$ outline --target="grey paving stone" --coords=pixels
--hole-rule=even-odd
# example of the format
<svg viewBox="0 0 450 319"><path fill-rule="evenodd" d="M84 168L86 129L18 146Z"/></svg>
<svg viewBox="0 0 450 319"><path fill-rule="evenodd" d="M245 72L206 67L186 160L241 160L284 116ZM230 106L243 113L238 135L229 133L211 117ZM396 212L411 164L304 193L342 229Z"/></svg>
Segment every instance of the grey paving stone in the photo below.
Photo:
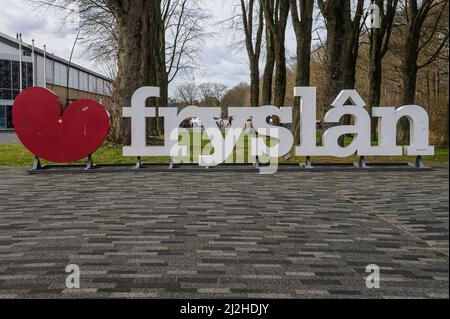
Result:
<svg viewBox="0 0 450 319"><path fill-rule="evenodd" d="M254 174L220 173L152 173L53 175L28 175L24 169L0 168L0 298L19 298L273 298L448 298L449 170L439 169L428 172L303 172L282 173L272 176ZM70 290L65 287L65 267L70 264L78 264L81 270L81 290ZM381 273L381 289L366 289L366 267L369 263L379 265Z"/></svg>

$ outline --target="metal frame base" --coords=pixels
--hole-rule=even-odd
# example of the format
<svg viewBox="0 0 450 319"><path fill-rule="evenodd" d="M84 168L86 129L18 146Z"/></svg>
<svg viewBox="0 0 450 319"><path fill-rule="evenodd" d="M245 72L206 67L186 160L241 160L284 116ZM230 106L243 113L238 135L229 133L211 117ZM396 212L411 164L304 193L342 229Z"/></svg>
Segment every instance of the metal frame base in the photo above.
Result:
<svg viewBox="0 0 450 319"><path fill-rule="evenodd" d="M261 168L265 167L265 165L254 166L254 164L224 164L214 167L204 167L192 164L176 164L144 163L140 162L139 168L136 164L93 164L92 169L86 169L86 165L79 164L55 165L44 165L37 169L32 169L28 170L28 174L67 174L90 173L128 173L132 172L155 173L167 172L178 173L184 173L188 172L203 173L227 172L234 173L259 173ZM278 166L278 172L332 172L336 171L353 172L387 172L420 171L432 171L432 168L424 167L419 167L405 163L375 163L361 167L356 166L352 163L315 163L313 167L309 167L306 165L291 163L280 163Z"/></svg>
<svg viewBox="0 0 450 319"><path fill-rule="evenodd" d="M237 164L223 164L212 167L193 164L176 164L172 161L167 165L156 163L143 163L141 157L136 157L136 164L95 164L92 155L87 156L87 164L51 164L41 165L39 157L35 156L33 168L27 171L30 174L63 174L86 173L108 173L135 172L139 171L144 172L256 172L258 173L267 166L260 163L258 156L255 163ZM277 172L319 172L342 171L358 171L381 172L410 171L429 171L433 169L426 167L421 156L417 156L416 160L414 165L407 163L377 163L367 164L364 156L360 156L357 163L352 164L348 163L313 163L312 158L308 156L304 164L298 163L278 163L278 167Z"/></svg>

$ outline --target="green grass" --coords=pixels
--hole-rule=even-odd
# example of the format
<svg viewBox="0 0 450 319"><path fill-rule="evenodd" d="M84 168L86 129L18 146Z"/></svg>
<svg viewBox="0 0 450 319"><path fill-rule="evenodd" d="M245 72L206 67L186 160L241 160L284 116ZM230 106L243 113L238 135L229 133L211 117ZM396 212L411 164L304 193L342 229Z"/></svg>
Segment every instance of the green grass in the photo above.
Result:
<svg viewBox="0 0 450 319"><path fill-rule="evenodd" d="M32 166L34 156L19 143L0 145L0 166L9 167L28 167ZM112 146L105 144L93 154L93 158L96 163L113 164L131 164L135 163L135 158L131 157L124 157L122 154L122 147L118 146ZM432 166L448 166L449 158L449 152L448 148L437 148L435 156L428 156L424 157L426 164ZM415 158L411 157L402 156L400 157L368 157L366 161L379 163L386 162L414 162ZM233 156L234 159L239 155L244 157L247 162L249 144L248 137L245 135L243 144L235 149ZM351 163L357 160L356 156L342 159L331 157L312 158L316 162L328 162ZM170 157L144 157L142 161L150 163L169 163ZM285 162L293 163L304 162L305 157L293 157L287 161L283 159L278 160L282 163ZM192 145L193 137L191 133L190 139L185 136L181 136L179 140L190 140ZM202 149L210 142L205 137L202 141ZM351 143L351 137L346 139L346 144ZM212 148L208 151L205 154L212 152ZM190 158L194 157L191 150ZM194 153L196 159L199 154ZM85 160L77 163L85 163ZM43 161L43 165L48 162Z"/></svg>
<svg viewBox="0 0 450 319"><path fill-rule="evenodd" d="M34 155L29 152L22 144L18 143L12 144L0 145L0 166L15 167L28 167L33 165ZM116 164L121 164L134 163L136 158L128 157L123 157L122 152L122 147L111 146L104 144L93 156L95 163ZM163 163L167 163L170 158L153 157L155 158L144 158L144 161L148 162ZM48 162L42 160L42 164L47 164ZM80 161L76 163L84 163L87 161Z"/></svg>

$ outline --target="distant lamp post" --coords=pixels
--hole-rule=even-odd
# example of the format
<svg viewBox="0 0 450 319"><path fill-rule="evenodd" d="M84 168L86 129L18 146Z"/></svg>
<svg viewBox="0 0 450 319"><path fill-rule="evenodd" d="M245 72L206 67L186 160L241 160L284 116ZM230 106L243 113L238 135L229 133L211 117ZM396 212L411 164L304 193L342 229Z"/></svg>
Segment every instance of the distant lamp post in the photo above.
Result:
<svg viewBox="0 0 450 319"><path fill-rule="evenodd" d="M81 30L79 30L75 39L71 52L67 70L67 76L66 95L66 106L68 106L70 104L71 100L69 94L70 73L71 66L74 50L78 41L83 39L84 38L80 37Z"/></svg>

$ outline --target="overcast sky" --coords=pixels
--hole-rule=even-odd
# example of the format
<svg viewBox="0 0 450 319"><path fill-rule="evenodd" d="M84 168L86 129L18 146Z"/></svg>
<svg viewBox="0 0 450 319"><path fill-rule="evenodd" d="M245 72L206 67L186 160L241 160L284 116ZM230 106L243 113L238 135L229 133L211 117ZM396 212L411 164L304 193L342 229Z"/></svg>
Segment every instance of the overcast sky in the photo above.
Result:
<svg viewBox="0 0 450 319"><path fill-rule="evenodd" d="M204 0L205 5L212 17L206 26L207 31L213 33L212 37L203 45L200 60L201 69L194 73L196 83L209 82L219 82L231 87L241 82L249 82L248 62L244 48L237 48L234 44L233 35L219 22L231 16L233 10L232 1L212 0ZM22 32L23 40L29 44L34 38L37 46L41 47L46 43L48 51L62 58L68 59L76 35L76 31L65 25L61 15L51 14L44 10L33 8L28 0L0 0L0 32L7 34L14 37L17 32ZM82 45L78 45L75 51L73 62L100 73L104 73L100 67L89 60ZM295 52L295 38L290 26L286 42L288 58ZM184 81L183 77L179 77L177 82ZM174 83L171 88L172 92L177 83Z"/></svg>

